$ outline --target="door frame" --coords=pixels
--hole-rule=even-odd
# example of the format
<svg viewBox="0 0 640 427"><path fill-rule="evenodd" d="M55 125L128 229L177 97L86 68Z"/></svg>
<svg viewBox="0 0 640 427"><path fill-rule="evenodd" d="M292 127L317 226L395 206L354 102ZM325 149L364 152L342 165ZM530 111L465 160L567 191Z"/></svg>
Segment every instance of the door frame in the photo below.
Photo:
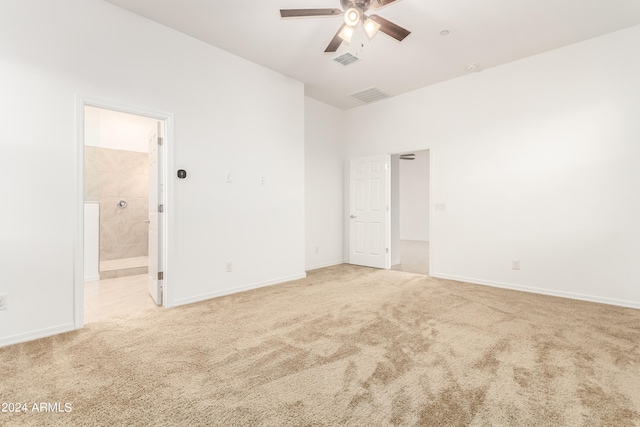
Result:
<svg viewBox="0 0 640 427"><path fill-rule="evenodd" d="M168 179L168 172L171 168L173 141L173 114L160 112L136 106L126 105L106 100L76 94L75 106L76 112L76 137L74 235L74 329L81 329L84 325L84 178L85 116L84 111L86 106L94 107L147 117L163 122L164 130L162 149L162 171L160 178L163 185L163 194L164 206L162 226L163 241L160 249L163 263L163 287L164 297L162 302L164 307L171 307L170 281L168 253L167 248L171 236L168 232L168 226L171 215L171 204L166 202L171 200L168 196L173 193L171 180Z"/></svg>
<svg viewBox="0 0 640 427"><path fill-rule="evenodd" d="M434 150L432 146L415 146L400 150L396 150L388 155L392 156L401 154L403 153L429 150L429 201L428 205L429 213L428 224L429 236L428 248L429 277L433 270L432 255L433 257L434 241L433 227L434 207L433 180ZM391 202L390 207L391 215L399 215ZM392 181L390 184L390 189L394 189ZM391 179L393 182L393 173L391 173ZM393 241L389 244L392 245Z"/></svg>

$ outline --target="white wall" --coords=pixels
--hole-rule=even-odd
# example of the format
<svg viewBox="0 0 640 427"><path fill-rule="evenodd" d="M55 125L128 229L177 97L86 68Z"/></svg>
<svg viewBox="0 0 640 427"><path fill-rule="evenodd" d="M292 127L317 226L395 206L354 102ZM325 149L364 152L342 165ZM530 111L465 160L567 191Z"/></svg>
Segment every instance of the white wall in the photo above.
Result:
<svg viewBox="0 0 640 427"><path fill-rule="evenodd" d="M420 151L413 151L415 158L414 160L399 160L399 232L401 240L429 241L429 150L422 150Z"/></svg>
<svg viewBox="0 0 640 427"><path fill-rule="evenodd" d="M169 266L165 277L169 289L168 300L172 306L253 287L304 276L305 259L304 226L304 85L99 0L7 0L0 5L0 108L3 119L0 166L5 176L0 189L4 199L12 201L10 209L0 209L0 259L3 275L0 292L9 295L9 309L0 313L0 346L74 328L74 233L81 201L76 200L76 168L82 161L76 157L76 97L80 95L118 104L172 114L175 128L167 146L170 158L167 207ZM188 169L188 179L178 181L174 173L176 168ZM224 273L225 261L233 261L234 272ZM224 183L225 172L233 172L233 184Z"/></svg>
<svg viewBox="0 0 640 427"><path fill-rule="evenodd" d="M342 197L345 131L344 111L312 99L305 97L305 213L306 245L306 270L343 263L343 214Z"/></svg>
<svg viewBox="0 0 640 427"><path fill-rule="evenodd" d="M87 106L85 109L85 145L111 149L148 153L148 142L149 132L157 126L157 120L146 117L110 110Z"/></svg>
<svg viewBox="0 0 640 427"><path fill-rule="evenodd" d="M347 112L348 123L359 123L349 129L347 157L389 152L394 153L421 146L432 146L432 202L446 204L446 212L432 212L431 275L494 285L640 307L640 244L640 196L640 168L637 163L640 158L640 83L640 25L631 28L430 87ZM511 270L511 259L521 260L521 271Z"/></svg>

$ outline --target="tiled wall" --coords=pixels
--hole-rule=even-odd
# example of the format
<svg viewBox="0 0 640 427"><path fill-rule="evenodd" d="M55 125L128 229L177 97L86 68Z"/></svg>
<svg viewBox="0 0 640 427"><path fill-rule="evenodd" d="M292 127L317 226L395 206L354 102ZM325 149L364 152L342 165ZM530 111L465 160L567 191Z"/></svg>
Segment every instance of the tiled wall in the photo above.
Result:
<svg viewBox="0 0 640 427"><path fill-rule="evenodd" d="M145 256L148 252L148 225L144 222L148 217L148 154L144 153L85 146L84 173L84 193L85 201L100 202L100 261ZM117 202L122 199L129 203L125 210L118 207Z"/></svg>

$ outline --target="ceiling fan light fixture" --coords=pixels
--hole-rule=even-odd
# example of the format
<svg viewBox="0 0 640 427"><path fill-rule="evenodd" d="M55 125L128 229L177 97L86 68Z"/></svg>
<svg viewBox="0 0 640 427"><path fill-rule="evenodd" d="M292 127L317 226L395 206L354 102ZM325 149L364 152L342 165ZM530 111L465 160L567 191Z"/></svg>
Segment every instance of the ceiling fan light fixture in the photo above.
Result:
<svg viewBox="0 0 640 427"><path fill-rule="evenodd" d="M347 43L350 43L352 39L354 33L355 27L345 25L338 35L341 39Z"/></svg>
<svg viewBox="0 0 640 427"><path fill-rule="evenodd" d="M411 32L404 28L375 14L368 16L365 14L370 8L379 9L399 0L339 0L342 9L332 8L302 9L280 9L281 18L292 18L330 16L337 16L342 15L344 22L337 31L326 48L325 53L335 53L343 42L350 43L353 37L357 40L358 50L365 46L360 33L356 34L359 30L357 26L361 25L368 38L372 39L378 31L400 42L404 40Z"/></svg>
<svg viewBox="0 0 640 427"><path fill-rule="evenodd" d="M364 25L364 29L369 39L372 39L378 31L380 29L381 25L373 20L369 18L365 21Z"/></svg>
<svg viewBox="0 0 640 427"><path fill-rule="evenodd" d="M354 8L348 8L344 15L344 21L347 26L354 27L359 22L360 18L360 14L358 10Z"/></svg>

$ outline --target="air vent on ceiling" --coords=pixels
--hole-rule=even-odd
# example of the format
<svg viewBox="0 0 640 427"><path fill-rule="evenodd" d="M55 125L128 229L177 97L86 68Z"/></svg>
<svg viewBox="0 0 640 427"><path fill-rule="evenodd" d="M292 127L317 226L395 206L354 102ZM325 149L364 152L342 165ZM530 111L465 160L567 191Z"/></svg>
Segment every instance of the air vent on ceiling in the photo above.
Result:
<svg viewBox="0 0 640 427"><path fill-rule="evenodd" d="M350 94L350 96L366 104L378 101L384 99L389 98L389 95L381 91L377 87L372 87Z"/></svg>
<svg viewBox="0 0 640 427"><path fill-rule="evenodd" d="M359 60L359 58L349 53L345 53L345 54L339 56L333 59L335 61L345 66L353 63Z"/></svg>

